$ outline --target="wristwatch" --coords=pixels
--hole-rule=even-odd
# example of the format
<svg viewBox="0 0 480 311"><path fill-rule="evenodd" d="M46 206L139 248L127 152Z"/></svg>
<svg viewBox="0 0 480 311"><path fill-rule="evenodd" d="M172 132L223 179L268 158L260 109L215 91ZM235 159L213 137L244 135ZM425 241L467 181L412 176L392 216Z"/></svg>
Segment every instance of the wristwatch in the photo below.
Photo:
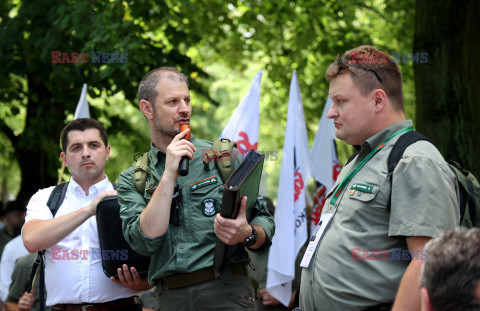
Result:
<svg viewBox="0 0 480 311"><path fill-rule="evenodd" d="M252 229L252 235L246 238L243 244L245 247L249 247L255 244L257 240L258 234L256 230L253 226L254 225L250 225Z"/></svg>

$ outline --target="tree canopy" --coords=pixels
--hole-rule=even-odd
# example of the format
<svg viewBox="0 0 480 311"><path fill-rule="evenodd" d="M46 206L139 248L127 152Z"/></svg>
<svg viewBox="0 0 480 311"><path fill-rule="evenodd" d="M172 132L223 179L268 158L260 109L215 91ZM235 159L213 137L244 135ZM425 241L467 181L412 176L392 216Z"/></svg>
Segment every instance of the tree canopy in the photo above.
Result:
<svg viewBox="0 0 480 311"><path fill-rule="evenodd" d="M136 89L141 78L151 69L165 65L176 66L189 76L193 99L192 131L199 137L211 140L217 138L238 103L248 89L257 70L265 70L262 86L259 150L282 150L288 103L288 92L292 71L297 69L309 136L312 142L328 93L328 85L324 74L328 65L347 50L363 44L371 44L386 52L413 53L414 42L416 1L356 0L335 1L287 0L274 1L252 0L225 1L219 0L163 1L102 1L72 0L59 3L54 1L8 0L0 3L0 139L2 151L0 158L1 173L7 191L25 201L38 189L55 184L59 168L59 135L66 122L72 119L82 84L87 83L92 117L104 122L111 141L112 156L106 170L112 180L130 165L134 152L143 152L149 148L149 133L146 122L138 109ZM415 120L415 88L412 62L402 63L406 115ZM280 165L279 161L266 164L267 194L275 197ZM70 62L74 53L89 53L88 62L52 63L53 51L67 52ZM352 150L341 143L339 149L342 163ZM119 53L105 57L107 61L94 62L97 53ZM120 62L122 53L127 54L127 61Z"/></svg>

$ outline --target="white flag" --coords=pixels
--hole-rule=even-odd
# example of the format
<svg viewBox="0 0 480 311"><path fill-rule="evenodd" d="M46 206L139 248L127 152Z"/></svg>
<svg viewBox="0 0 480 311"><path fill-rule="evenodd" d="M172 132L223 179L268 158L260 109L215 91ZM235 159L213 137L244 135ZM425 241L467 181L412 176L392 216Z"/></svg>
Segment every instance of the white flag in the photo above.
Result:
<svg viewBox="0 0 480 311"><path fill-rule="evenodd" d="M85 83L84 82L80 98L77 105L74 116L74 119L81 118L90 118L90 114L89 107L87 99L87 84Z"/></svg>
<svg viewBox="0 0 480 311"><path fill-rule="evenodd" d="M333 119L327 119L327 113L331 106L332 102L330 98L328 98L324 108L314 140L311 152L312 174L316 182L316 191L314 199L314 204L312 212L312 228L317 224L320 219L321 209L323 206L325 200L325 196L334 184L337 177L340 171L340 167L338 161L335 140L335 128Z"/></svg>
<svg viewBox="0 0 480 311"><path fill-rule="evenodd" d="M296 73L294 70L292 77L290 89L287 120L277 200L277 205L275 213L275 222L276 228L269 254L267 281L267 291L287 307L291 299L292 283L295 276L295 261L299 251L307 239L307 222L305 196L306 186L311 176L309 161L309 147L302 101Z"/></svg>
<svg viewBox="0 0 480 311"><path fill-rule="evenodd" d="M259 126L259 114L260 92L260 88L261 78L264 71L260 70L256 75L249 90L237 107L224 129L220 137L221 138L226 138L237 142L237 147L240 152L244 156L250 149L257 150Z"/></svg>

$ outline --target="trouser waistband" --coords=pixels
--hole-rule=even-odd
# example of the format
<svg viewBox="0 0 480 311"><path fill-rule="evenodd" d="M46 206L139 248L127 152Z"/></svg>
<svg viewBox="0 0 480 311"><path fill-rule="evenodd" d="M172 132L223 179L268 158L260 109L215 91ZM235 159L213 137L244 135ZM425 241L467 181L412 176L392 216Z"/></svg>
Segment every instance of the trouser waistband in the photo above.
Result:
<svg viewBox="0 0 480 311"><path fill-rule="evenodd" d="M239 263L231 263L226 265L221 271L214 267L209 267L197 270L190 273L182 273L176 274L162 278L158 286L163 290L171 289L175 289L213 280L219 277L221 273L224 269L230 269L232 275L247 275L246 267L244 261Z"/></svg>

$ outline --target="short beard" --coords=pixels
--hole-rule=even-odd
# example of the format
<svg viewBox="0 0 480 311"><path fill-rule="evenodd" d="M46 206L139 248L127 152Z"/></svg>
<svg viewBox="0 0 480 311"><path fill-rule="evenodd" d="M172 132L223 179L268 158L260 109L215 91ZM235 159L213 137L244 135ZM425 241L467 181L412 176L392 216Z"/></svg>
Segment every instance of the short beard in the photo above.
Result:
<svg viewBox="0 0 480 311"><path fill-rule="evenodd" d="M173 129L175 128L170 128L159 122L157 118L156 117L154 122L156 130L163 136L173 139L175 136L179 134L179 130Z"/></svg>

